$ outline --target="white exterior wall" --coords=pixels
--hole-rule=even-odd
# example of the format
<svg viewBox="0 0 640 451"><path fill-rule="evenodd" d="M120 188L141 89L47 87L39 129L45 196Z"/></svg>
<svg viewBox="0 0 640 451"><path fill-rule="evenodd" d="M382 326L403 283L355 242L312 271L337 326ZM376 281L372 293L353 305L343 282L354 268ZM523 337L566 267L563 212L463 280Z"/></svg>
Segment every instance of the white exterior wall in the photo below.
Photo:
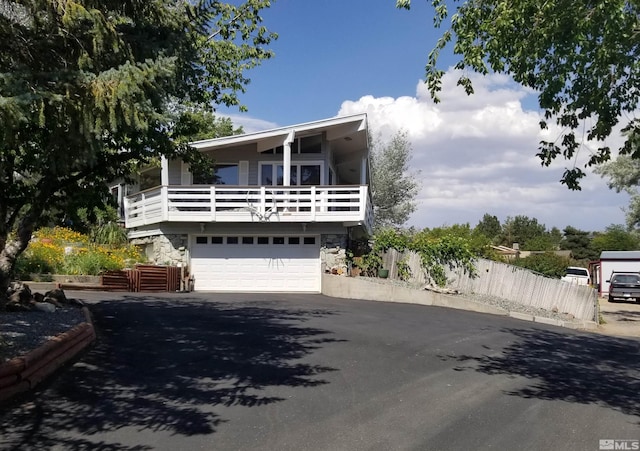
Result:
<svg viewBox="0 0 640 451"><path fill-rule="evenodd" d="M182 160L168 160L168 185L181 185L181 178Z"/></svg>
<svg viewBox="0 0 640 451"><path fill-rule="evenodd" d="M610 278L613 271L622 272L640 272L640 261L636 260L601 260L600 265L600 277L601 283L600 294L605 295L608 293L610 284L607 282Z"/></svg>
<svg viewBox="0 0 640 451"><path fill-rule="evenodd" d="M150 246L147 255L151 262L159 264L174 264L181 263L185 264L190 260L189 249L194 244L195 236L202 235L298 235L321 236L320 255L323 270L329 270L340 267L342 273L346 273L346 263L347 229L340 224L309 224L305 225L293 223L271 223L263 224L241 223L234 224L224 223L203 223L202 228L199 223L164 223L156 227L151 227L130 232L132 244L142 245L153 245L152 251Z"/></svg>
<svg viewBox="0 0 640 451"><path fill-rule="evenodd" d="M259 185L259 162L283 162L283 155L277 155L266 152L258 152L255 145L243 145L243 146L206 152L217 164L233 164L242 161L249 161L248 181L250 186ZM327 185L329 178L328 174L331 163L328 150L328 143L323 139L323 150L321 153L309 154L302 154L292 153L291 158L292 163L308 161L322 161L324 167L322 185ZM180 160L169 160L168 165L169 185L183 185L181 176L182 164Z"/></svg>

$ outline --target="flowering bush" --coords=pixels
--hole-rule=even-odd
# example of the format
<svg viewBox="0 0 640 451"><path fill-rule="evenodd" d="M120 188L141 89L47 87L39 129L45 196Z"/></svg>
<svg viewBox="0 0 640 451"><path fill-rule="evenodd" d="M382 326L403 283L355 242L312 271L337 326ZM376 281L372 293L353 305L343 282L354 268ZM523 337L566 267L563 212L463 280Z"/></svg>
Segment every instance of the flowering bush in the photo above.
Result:
<svg viewBox="0 0 640 451"><path fill-rule="evenodd" d="M52 228L42 228L34 232L33 236L34 240L32 241L40 241L51 242L60 245L85 244L85 245L89 243L89 237L85 235L68 228L56 226Z"/></svg>
<svg viewBox="0 0 640 451"><path fill-rule="evenodd" d="M136 247L129 245L117 248L113 248L97 245L91 245L86 248L81 248L66 256L64 260L63 271L65 274L76 275L96 275L105 270L117 270L122 269L142 261L141 255Z"/></svg>
<svg viewBox="0 0 640 451"><path fill-rule="evenodd" d="M64 259L64 247L50 242L37 241L31 243L27 249L18 259L16 263L16 271L21 274L38 273L38 274L51 273L57 273L62 266Z"/></svg>
<svg viewBox="0 0 640 451"><path fill-rule="evenodd" d="M16 264L16 272L23 277L32 273L45 274L43 273L80 275L97 275L104 270L119 270L143 261L141 254L135 246L125 245L115 247L91 243L88 236L63 227L38 229L34 234L34 238L26 250L19 258Z"/></svg>

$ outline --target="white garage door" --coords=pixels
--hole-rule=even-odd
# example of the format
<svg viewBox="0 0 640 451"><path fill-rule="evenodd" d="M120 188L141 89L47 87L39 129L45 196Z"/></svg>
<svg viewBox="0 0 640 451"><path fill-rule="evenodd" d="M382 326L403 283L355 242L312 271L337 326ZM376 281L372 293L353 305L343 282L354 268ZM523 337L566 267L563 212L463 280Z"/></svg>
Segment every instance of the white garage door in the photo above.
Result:
<svg viewBox="0 0 640 451"><path fill-rule="evenodd" d="M195 280L194 290L205 291L275 292L320 292L321 274L319 237L315 236L196 236L193 241L191 256L191 270Z"/></svg>

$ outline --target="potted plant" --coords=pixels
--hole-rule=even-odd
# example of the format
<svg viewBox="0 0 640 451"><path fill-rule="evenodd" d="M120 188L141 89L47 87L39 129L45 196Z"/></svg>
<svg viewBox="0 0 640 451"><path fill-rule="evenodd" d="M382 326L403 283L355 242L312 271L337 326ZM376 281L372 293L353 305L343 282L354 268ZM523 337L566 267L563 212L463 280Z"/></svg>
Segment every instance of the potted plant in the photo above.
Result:
<svg viewBox="0 0 640 451"><path fill-rule="evenodd" d="M359 276L364 271L362 270L363 264L363 258L361 257L353 257L351 258L350 267L350 275L353 277Z"/></svg>

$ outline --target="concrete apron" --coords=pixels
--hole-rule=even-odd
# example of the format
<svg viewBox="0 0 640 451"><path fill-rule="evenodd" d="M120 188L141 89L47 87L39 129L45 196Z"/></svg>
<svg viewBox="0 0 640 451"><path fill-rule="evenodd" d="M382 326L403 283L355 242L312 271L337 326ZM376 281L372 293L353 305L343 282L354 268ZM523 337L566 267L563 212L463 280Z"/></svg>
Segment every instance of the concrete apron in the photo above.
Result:
<svg viewBox="0 0 640 451"><path fill-rule="evenodd" d="M599 298L600 312L604 323L600 325L599 332L609 335L628 337L640 337L640 303L632 301L620 301L612 303L604 298Z"/></svg>

